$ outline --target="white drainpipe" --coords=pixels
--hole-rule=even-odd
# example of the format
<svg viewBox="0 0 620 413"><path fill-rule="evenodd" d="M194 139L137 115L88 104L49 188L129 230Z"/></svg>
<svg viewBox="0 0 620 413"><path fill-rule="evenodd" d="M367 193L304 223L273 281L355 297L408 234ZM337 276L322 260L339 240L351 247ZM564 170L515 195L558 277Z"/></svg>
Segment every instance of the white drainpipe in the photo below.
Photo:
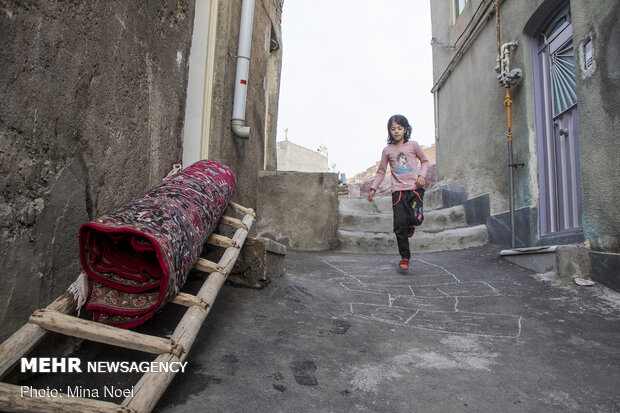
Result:
<svg viewBox="0 0 620 413"><path fill-rule="evenodd" d="M252 35L254 8L255 0L243 0L242 5L237 60L235 85L232 117L231 126L233 133L240 138L249 139L250 127L245 125L245 121L247 94L247 86L249 70Z"/></svg>

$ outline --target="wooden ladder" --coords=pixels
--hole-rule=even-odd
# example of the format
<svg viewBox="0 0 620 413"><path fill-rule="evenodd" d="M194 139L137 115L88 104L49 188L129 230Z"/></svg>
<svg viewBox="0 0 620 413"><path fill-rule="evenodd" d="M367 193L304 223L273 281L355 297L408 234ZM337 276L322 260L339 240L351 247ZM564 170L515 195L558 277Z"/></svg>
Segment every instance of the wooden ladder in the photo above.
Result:
<svg viewBox="0 0 620 413"><path fill-rule="evenodd" d="M211 234L206 243L226 248L218 263L199 258L194 268L209 274L196 296L180 292L171 302L188 308L169 339L139 333L79 318L70 314L74 312L76 305L73 295L67 291L45 308L34 312L27 323L0 345L0 379L6 375L22 357L28 354L45 336L49 331L115 346L156 354L155 362L167 363L184 361L221 288L237 260L238 256L256 216L252 210L230 201L229 206L243 214L242 220L225 215L220 218L220 224L236 228L232 238ZM0 382L0 410L14 412L48 412L52 411L75 412L150 412L156 405L176 373L170 370L166 372L146 372L134 387L133 395L124 399L121 404L94 399L75 397L21 397L20 386Z"/></svg>

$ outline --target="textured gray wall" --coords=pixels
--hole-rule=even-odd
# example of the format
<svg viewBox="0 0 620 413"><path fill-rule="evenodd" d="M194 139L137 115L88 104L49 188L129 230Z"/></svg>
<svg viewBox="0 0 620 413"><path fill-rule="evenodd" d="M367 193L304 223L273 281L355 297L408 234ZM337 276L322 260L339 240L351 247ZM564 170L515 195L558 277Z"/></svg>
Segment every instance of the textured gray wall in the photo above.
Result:
<svg viewBox="0 0 620 413"><path fill-rule="evenodd" d="M0 340L21 325L35 308L46 305L64 291L80 272L77 232L83 222L112 210L138 196L160 181L181 157L181 136L187 76L187 64L193 17L193 1L170 0L139 2L93 0L86 2L3 1L0 13L0 87L3 95L0 104L0 223L2 230L0 237L0 313Z"/></svg>
<svg viewBox="0 0 620 413"><path fill-rule="evenodd" d="M268 164L275 166L276 121L272 118L268 119L267 112L272 117L277 114L278 100L268 85L273 82L277 85L273 87L279 91L281 59L282 49L269 53L269 43L272 23L279 29L282 11L273 0L256 0L253 27L250 68L248 83L248 102L246 108L246 125L251 126L250 139L240 139L231 132L230 122L232 116L237 50L237 43L241 6L242 0L229 0L219 2L218 15L215 66L214 104L213 108L209 149L209 156L221 160L232 168L238 180L238 188L234 200L249 207L255 207L257 201L258 171L264 170L266 145Z"/></svg>
<svg viewBox="0 0 620 413"><path fill-rule="evenodd" d="M572 0L571 5L574 14L587 17L587 19L575 19L573 38L576 47L581 46L590 35L593 39L596 67L591 73L582 71L578 74L580 146L581 152L583 223L584 234L594 249L611 252L620 252L620 170L619 166L620 148L620 31L620 2L613 0L586 2Z"/></svg>
<svg viewBox="0 0 620 413"><path fill-rule="evenodd" d="M61 294L80 272L77 232L82 223L108 212L142 195L161 180L182 157L182 135L188 72L188 61L194 16L194 0L152 0L137 2L106 0L49 2L0 0L0 85L3 95L0 105L0 252L0 340L18 328L37 307L44 306ZM235 138L230 130L241 0L219 1L209 156L228 164L234 171L238 181L235 200L249 207L256 208L259 171L267 164L275 167L276 124L281 62L281 50L270 52L271 28L280 31L281 1L257 0L255 9L246 124L252 127L250 140Z"/></svg>
<svg viewBox="0 0 620 413"><path fill-rule="evenodd" d="M508 211L509 199L506 137L507 115L504 104L505 90L497 81L495 71L497 44L495 17L493 13L473 43L466 51L438 92L437 177L439 182L448 183L466 178L470 198L486 193L490 193L491 213L495 215ZM588 2L572 0L571 5L574 43L576 51L589 35L593 38L597 68L587 75L578 68L578 102L583 201L583 227L585 236L596 250L619 251L620 227L620 199L617 191L613 189L620 182L617 161L620 145L617 134L620 113L618 88L620 80L619 44L620 30L615 22L619 17L620 4L615 0ZM558 2L547 0L503 0L501 4L501 44L516 41L519 47L511 53L511 66L523 69L523 81L510 90L513 102L511 110L514 162L525 164L515 171L515 209L530 207L535 211L539 204L537 144L530 33L532 22ZM431 2L433 37L446 44L454 44L482 0L470 0L457 24L451 28L449 1ZM436 82L456 52L435 43L433 47L434 78ZM576 63L580 67L581 60L578 55Z"/></svg>
<svg viewBox="0 0 620 413"><path fill-rule="evenodd" d="M259 173L257 211L257 220L251 231L252 235L270 238L294 250L320 251L335 248L337 243L338 209L338 182L336 173L276 172L271 170Z"/></svg>
<svg viewBox="0 0 620 413"><path fill-rule="evenodd" d="M508 189L507 128L507 113L504 105L505 89L498 84L495 70L497 51L496 27L494 18L484 21L484 27L473 44L453 69L446 82L437 92L438 106L437 167L437 181L447 183L466 178L470 198L489 193L491 202L491 213L495 214L507 211L509 207ZM513 147L514 161L527 164L515 171L516 207L530 206L532 199L530 184L532 179L537 180L529 154L532 144L533 120L528 119L528 105L532 105L533 92L524 83L511 89ZM512 67L525 68L529 63L529 41L524 41L522 30L527 18L519 8L530 9L534 1L507 1L502 2L502 30L502 42L519 41L519 47L512 55ZM445 43L454 44L472 17L482 0L470 0L455 26L450 27L450 14L449 2L431 2L433 37ZM433 48L434 78L436 82L455 53L455 49L448 49L435 44Z"/></svg>

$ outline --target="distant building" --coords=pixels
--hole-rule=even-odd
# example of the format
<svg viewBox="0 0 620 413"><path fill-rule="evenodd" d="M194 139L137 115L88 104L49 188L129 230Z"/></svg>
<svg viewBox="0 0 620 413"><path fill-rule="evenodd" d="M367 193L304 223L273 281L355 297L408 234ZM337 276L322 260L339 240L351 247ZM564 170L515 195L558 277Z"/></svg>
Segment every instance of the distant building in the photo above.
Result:
<svg viewBox="0 0 620 413"><path fill-rule="evenodd" d="M282 171L317 172L329 172L328 162L328 158L323 151L315 151L293 143L288 140L276 142L277 158L277 170Z"/></svg>
<svg viewBox="0 0 620 413"><path fill-rule="evenodd" d="M424 145L421 145L422 150L424 154L428 160L430 164L435 164L436 162L436 151L435 144L434 144L430 146L432 147L428 147Z"/></svg>

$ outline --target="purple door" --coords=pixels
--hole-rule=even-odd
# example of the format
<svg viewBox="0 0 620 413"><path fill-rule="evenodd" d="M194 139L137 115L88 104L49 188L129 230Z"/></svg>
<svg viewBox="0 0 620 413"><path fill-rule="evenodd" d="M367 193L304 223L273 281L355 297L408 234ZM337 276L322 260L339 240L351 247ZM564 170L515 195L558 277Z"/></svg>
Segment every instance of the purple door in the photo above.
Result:
<svg viewBox="0 0 620 413"><path fill-rule="evenodd" d="M535 75L537 98L537 128L540 195L539 228L541 237L563 233L578 232L581 228L581 183L580 172L575 58L569 9L568 5L553 17L536 38Z"/></svg>

